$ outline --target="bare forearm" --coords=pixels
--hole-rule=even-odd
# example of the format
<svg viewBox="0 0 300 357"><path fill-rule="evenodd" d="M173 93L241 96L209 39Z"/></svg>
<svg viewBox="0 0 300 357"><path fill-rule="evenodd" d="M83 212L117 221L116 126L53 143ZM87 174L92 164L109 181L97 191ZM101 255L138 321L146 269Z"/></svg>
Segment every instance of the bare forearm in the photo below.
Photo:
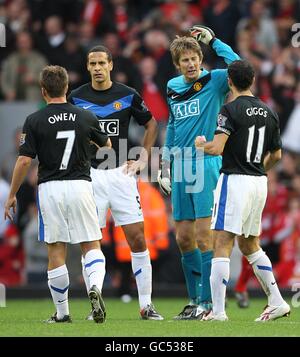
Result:
<svg viewBox="0 0 300 357"><path fill-rule="evenodd" d="M216 145L212 142L208 142L203 145L204 151L207 154L212 155L216 155L216 156L221 154L218 149Z"/></svg>
<svg viewBox="0 0 300 357"><path fill-rule="evenodd" d="M270 152L265 156L264 161L264 167L266 171L267 171L274 167L276 164L281 158L281 150L277 150L276 152L270 153Z"/></svg>
<svg viewBox="0 0 300 357"><path fill-rule="evenodd" d="M275 166L275 164L279 161L275 159L274 159L269 155L265 157L264 164L265 171L269 171L271 168Z"/></svg>
<svg viewBox="0 0 300 357"><path fill-rule="evenodd" d="M24 160L24 157L19 157L16 162L15 168L14 168L9 197L14 197L18 191L26 176L28 171L31 164L31 159Z"/></svg>
<svg viewBox="0 0 300 357"><path fill-rule="evenodd" d="M147 157L150 157L151 151L151 149L153 146L157 137L158 130L156 121L153 118L150 125L146 126L145 133L143 140L143 148L145 149L144 154L145 156L147 153Z"/></svg>

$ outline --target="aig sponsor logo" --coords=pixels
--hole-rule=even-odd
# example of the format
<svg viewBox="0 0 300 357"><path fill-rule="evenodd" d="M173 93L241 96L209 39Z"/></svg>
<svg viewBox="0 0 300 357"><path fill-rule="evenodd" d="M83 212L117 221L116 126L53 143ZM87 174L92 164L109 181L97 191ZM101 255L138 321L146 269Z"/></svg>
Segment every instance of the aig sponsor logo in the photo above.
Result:
<svg viewBox="0 0 300 357"><path fill-rule="evenodd" d="M0 47L6 47L6 36L5 25L1 23L0 24Z"/></svg>
<svg viewBox="0 0 300 357"><path fill-rule="evenodd" d="M200 113L199 99L193 99L195 100L185 101L185 102L174 105L173 113L176 120L177 119L178 120L183 119L189 116L197 115L201 114Z"/></svg>
<svg viewBox="0 0 300 357"><path fill-rule="evenodd" d="M109 136L118 136L119 134L119 119L109 119L107 120L99 120L99 125L101 130L107 134Z"/></svg>

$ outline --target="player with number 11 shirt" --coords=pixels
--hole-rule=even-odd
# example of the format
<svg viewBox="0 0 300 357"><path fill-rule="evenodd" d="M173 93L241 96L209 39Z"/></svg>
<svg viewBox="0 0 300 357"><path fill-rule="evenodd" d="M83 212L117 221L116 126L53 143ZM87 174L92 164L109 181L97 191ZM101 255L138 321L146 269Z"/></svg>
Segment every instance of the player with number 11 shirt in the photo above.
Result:
<svg viewBox="0 0 300 357"><path fill-rule="evenodd" d="M233 101L224 105L221 109L218 119L217 127L213 141L207 142L203 136L197 137L195 141L196 147L204 149L205 153L212 155L218 155L223 152L221 174L214 195L214 205L211 226L213 230L214 244L214 252L210 280L213 304L213 309L203 320L216 320L223 321L228 320L225 310L226 287L230 274L230 259L235 237L237 236L239 248L251 265L268 299L268 303L259 317L255 319L256 323L274 320L289 315L290 307L283 299L277 285L272 269L272 263L260 246L261 219L267 196L267 181L266 172L276 164L281 158L281 143L278 116L266 105L252 94L251 90L254 80L254 69L250 63L241 60L232 62L228 68L228 83L232 93Z"/></svg>

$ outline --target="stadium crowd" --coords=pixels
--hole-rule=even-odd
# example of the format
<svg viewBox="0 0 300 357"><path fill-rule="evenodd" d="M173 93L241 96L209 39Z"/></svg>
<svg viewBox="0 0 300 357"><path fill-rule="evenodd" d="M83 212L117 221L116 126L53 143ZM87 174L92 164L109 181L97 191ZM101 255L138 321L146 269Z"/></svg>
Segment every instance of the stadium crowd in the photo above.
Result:
<svg viewBox="0 0 300 357"><path fill-rule="evenodd" d="M292 41L292 37L297 35L292 30L293 24L300 22L300 0L198 0L192 1L178 0L170 1L150 0L144 1L114 0L0 0L0 22L6 25L6 47L0 49L0 100L5 102L28 101L42 101L37 75L46 64L56 64L67 68L70 80L70 90L90 80L86 68L86 53L93 45L104 44L112 52L114 64L113 79L133 87L140 93L159 124L158 146L162 145L168 117L168 107L166 101L166 85L168 80L176 75L169 51L170 42L177 34L182 35L194 24L201 23L213 29L217 37L231 46L242 58L247 59L254 65L257 74L254 93L274 109L279 114L284 152L280 164L269 173L269 194L263 217L262 243L273 263L279 286L288 288L293 282L300 281L300 68L300 39L298 44ZM15 226L3 221L3 206L7 195L21 131L16 127L15 136L15 151L7 153L0 165L0 282L10 286L43 281L46 273L47 253L43 246L37 242L36 174L37 166L33 166L19 193L19 207ZM157 226L163 238L158 240L150 226L146 238L151 241L152 257L157 263L158 269L154 270L154 281L182 282L183 278L174 239L173 225L170 216L170 203L168 197L163 201L156 187L151 184L140 192L148 213L152 210L147 197L152 198L155 209L160 217L164 217L162 224ZM112 242L118 233L112 229L107 229L106 251L108 265L115 263L108 271L119 270L128 272L126 253L122 252L122 240L120 236ZM204 47L204 68L224 66L209 48ZM243 262L244 275L240 281L239 292L246 288L243 283L249 280L247 265ZM131 137L134 144L140 144L138 128L132 127ZM118 285L124 295L119 277L115 273L110 283ZM155 217L145 214L145 223L148 219L155 223ZM178 266L176 271L170 260Z"/></svg>

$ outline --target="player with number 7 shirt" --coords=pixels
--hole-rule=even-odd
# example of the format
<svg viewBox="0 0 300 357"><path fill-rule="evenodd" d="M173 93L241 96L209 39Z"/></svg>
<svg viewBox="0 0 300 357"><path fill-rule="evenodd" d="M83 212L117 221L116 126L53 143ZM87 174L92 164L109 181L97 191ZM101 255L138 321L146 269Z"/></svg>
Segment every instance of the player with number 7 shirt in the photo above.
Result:
<svg viewBox="0 0 300 357"><path fill-rule="evenodd" d="M82 253L88 263L98 262L89 266L89 279L90 287L89 296L93 310L93 320L98 323L105 322L105 308L101 293L105 272L105 259L100 247L101 232L98 227L98 220L95 200L94 200L90 174L90 142L95 143L98 147L105 146L111 147L111 142L107 135L100 131L96 115L66 102L66 94L68 87L68 76L66 70L59 66L46 66L41 73L40 80L42 95L47 103L46 107L28 116L25 121L20 142L19 155L14 170L9 197L5 205L5 218L13 219L11 207L15 213L17 204L16 195L27 173L33 159L37 156L39 161L37 198L39 223L39 241L46 243L48 251L48 284L56 310L54 314L44 322L51 323L68 323L72 321L69 312L68 294L69 284L69 276L67 267L65 263L67 250L66 244L80 244Z"/></svg>

